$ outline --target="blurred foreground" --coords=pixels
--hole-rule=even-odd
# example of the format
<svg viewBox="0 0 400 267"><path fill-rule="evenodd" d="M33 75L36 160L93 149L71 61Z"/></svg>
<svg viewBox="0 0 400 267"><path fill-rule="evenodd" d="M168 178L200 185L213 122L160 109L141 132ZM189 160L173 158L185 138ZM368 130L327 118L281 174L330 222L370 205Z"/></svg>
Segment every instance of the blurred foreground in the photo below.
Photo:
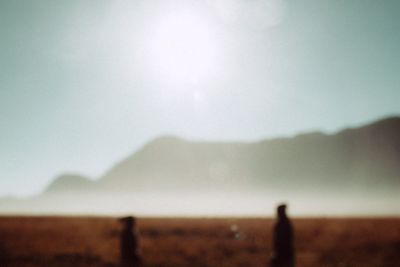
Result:
<svg viewBox="0 0 400 267"><path fill-rule="evenodd" d="M144 266L157 266L170 267L191 266L195 267L230 266L266 267L271 255L273 219L258 218L246 219L227 218L223 219L214 219L147 218L138 220L139 233ZM118 266L119 252L119 236L121 225L116 218L82 217L0 217L0 267L72 266L76 267L91 266ZM303 218L293 220L295 232L296 265L302 267L360 266L367 267L400 267L400 218Z"/></svg>

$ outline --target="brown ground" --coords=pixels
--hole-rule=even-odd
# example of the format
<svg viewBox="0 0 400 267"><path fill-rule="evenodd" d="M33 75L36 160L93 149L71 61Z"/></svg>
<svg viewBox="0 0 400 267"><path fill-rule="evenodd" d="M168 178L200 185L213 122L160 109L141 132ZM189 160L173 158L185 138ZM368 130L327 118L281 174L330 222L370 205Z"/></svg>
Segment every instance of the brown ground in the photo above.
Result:
<svg viewBox="0 0 400 267"><path fill-rule="evenodd" d="M266 266L271 252L271 233L273 221L268 219L138 219L141 236L141 243L144 262L144 267L161 266L165 267L196 266L206 267L211 266L226 267L230 266L257 267ZM77 217L0 217L0 267L31 266L59 267L70 266L76 267L91 266L117 266L119 251L118 237L121 226L115 218ZM293 220L295 230L297 267L400 267L400 218L383 218L367 219L297 219Z"/></svg>

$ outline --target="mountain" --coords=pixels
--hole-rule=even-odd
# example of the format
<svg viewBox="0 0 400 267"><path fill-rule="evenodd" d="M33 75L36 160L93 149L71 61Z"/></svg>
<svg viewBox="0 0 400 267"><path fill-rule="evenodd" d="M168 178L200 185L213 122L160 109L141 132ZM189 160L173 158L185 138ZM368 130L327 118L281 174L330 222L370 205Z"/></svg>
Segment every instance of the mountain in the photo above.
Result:
<svg viewBox="0 0 400 267"><path fill-rule="evenodd" d="M107 198L100 206L104 207L112 203L124 206L133 197L138 197L137 201L141 201L139 196L152 195L175 196L196 194L202 196L227 194L236 195L270 195L299 196L312 199L335 198L352 199L358 196L361 202L367 198L373 200L396 198L400 185L400 117L392 117L357 128L346 129L333 134L314 132L302 134L289 138L279 138L250 143L240 142L219 142L191 141L171 136L161 137L145 145L138 151L117 164L96 181L77 175L64 175L54 180L39 197L33 198L41 204L54 203L54 199L58 199L61 206L66 200L77 207L91 199L93 206Z"/></svg>
<svg viewBox="0 0 400 267"><path fill-rule="evenodd" d="M65 174L58 177L53 181L50 184L47 188L45 192L47 194L60 194L81 193L85 193L90 190L91 190L93 185L94 185L94 182L88 178L82 176L77 174Z"/></svg>
<svg viewBox="0 0 400 267"><path fill-rule="evenodd" d="M368 190L372 187L387 189L400 188L400 118L393 117L358 128L345 130L329 135L317 132L303 134L290 138L282 138L250 143L230 142L232 143L189 141L169 136L156 139L109 170L96 184L96 190L124 192L147 191L174 192L181 190L197 191L242 190L253 190L300 189L306 191L311 188L322 190L330 190L334 188L345 190Z"/></svg>

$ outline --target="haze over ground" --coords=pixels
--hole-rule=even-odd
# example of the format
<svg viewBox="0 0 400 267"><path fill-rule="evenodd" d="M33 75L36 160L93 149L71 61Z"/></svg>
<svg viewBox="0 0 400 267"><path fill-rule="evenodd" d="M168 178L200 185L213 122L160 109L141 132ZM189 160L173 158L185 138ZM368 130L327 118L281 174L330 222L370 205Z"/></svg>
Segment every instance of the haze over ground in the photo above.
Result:
<svg viewBox="0 0 400 267"><path fill-rule="evenodd" d="M332 132L350 126L356 126L400 112L399 100L400 38L398 31L400 16L400 2L395 0L381 1L364 0L338 1L303 0L299 1L126 1L80 1L56 2L48 0L33 1L1 1L0 6L0 122L0 195L30 195L38 192L55 177L64 172L77 172L95 179L121 159L157 136L170 134L190 139L256 141L267 137L292 136L298 133L313 130ZM171 53L178 61L170 59ZM178 56L181 51L186 57Z"/></svg>

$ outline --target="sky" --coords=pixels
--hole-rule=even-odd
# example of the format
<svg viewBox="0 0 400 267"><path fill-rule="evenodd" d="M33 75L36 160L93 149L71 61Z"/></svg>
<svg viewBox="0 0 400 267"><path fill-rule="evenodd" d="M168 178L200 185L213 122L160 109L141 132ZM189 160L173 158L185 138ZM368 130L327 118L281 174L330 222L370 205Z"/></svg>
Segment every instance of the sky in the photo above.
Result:
<svg viewBox="0 0 400 267"><path fill-rule="evenodd" d="M280 136L291 136L302 132L319 130L331 133L346 127L356 126L387 116L399 114L400 54L400 2L396 0L191 0L184 1L162 0L129 0L12 1L0 0L0 195L29 195L38 193L55 177L63 173L78 173L96 179L116 163L156 137L167 134L190 139L252 141Z"/></svg>

